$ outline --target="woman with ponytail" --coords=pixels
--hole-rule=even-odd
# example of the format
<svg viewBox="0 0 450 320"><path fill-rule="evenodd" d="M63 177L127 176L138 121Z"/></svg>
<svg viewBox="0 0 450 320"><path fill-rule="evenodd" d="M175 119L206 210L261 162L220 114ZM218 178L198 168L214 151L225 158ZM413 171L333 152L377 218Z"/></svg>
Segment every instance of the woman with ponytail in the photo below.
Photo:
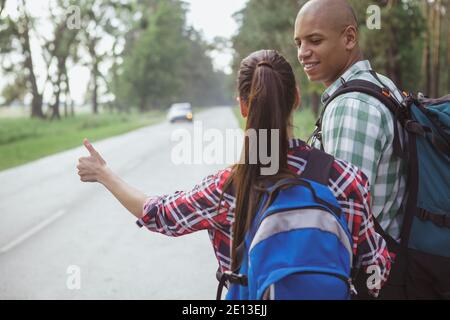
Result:
<svg viewBox="0 0 450 320"><path fill-rule="evenodd" d="M253 53L243 60L240 66L238 78L238 91L241 114L246 120L246 132L243 151L240 163L208 176L191 190L167 195L148 197L125 183L108 168L106 163L88 141L83 142L92 156L80 159L78 167L81 181L100 182L133 214L138 218L137 225L170 236L180 236L202 230L208 230L221 272L232 270L236 267L236 248L242 241L255 215L261 194L257 190L265 180L272 182L290 176L295 177L301 175L306 166L311 148L303 141L293 136L293 115L300 102L299 93L291 66L276 50L262 50ZM362 266L364 270L371 266L376 266L382 284L387 278L390 270L391 260L385 241L374 229L371 211L368 179L358 168L344 161L335 159L332 167L328 186L341 206L347 220L353 239L353 248L355 267ZM278 171L267 175L264 170L268 167L258 157L253 161L255 154L254 145L261 147L262 142L270 154L277 152ZM377 295L379 286L369 288L372 295ZM268 133L264 140L259 141L261 132Z"/></svg>

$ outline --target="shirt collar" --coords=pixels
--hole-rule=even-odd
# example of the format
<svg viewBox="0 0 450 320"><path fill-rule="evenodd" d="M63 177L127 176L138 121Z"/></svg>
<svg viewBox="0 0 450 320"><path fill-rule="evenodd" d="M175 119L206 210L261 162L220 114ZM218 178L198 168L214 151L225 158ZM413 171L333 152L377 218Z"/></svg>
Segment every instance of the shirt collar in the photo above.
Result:
<svg viewBox="0 0 450 320"><path fill-rule="evenodd" d="M289 144L288 148L291 149L297 148L301 146L305 146L308 144L302 140L298 138L291 138L289 139L288 140Z"/></svg>
<svg viewBox="0 0 450 320"><path fill-rule="evenodd" d="M331 97L334 92L342 86L344 82L346 82L358 74L362 72L368 71L372 70L369 60L362 60L354 64L348 69L333 83L329 86L321 96L321 100L323 104Z"/></svg>

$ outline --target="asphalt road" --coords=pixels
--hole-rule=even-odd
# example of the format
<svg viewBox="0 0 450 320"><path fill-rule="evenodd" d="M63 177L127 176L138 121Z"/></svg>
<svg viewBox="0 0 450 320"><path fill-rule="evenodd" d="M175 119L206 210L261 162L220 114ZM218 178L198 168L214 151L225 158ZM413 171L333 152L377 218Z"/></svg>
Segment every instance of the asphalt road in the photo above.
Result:
<svg viewBox="0 0 450 320"><path fill-rule="evenodd" d="M135 219L101 184L80 183L76 168L77 159L88 154L80 142L80 147L21 166L0 173L0 299L214 299L217 283L215 276L217 264L207 232L203 231L174 239L135 226ZM195 124L185 123L171 124L166 122L93 143L112 169L128 182L151 196L190 189L205 176L225 167L228 163L204 164L175 164L171 153L180 142L173 140L173 130L184 129L193 136ZM203 129L215 128L225 136L226 129L237 129L238 124L230 108L216 107L196 115L195 120L200 121ZM232 150L241 150L239 146Z"/></svg>

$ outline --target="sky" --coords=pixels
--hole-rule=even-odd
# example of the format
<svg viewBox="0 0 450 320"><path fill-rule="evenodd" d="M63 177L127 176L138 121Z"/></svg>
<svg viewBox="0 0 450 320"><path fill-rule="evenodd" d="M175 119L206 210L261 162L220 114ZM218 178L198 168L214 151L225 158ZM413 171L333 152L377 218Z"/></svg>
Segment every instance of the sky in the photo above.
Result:
<svg viewBox="0 0 450 320"><path fill-rule="evenodd" d="M245 7L247 0L183 0L190 4L190 11L187 16L188 24L193 25L195 29L202 31L206 40L211 41L217 36L228 38L231 38L237 31L238 26L231 15ZM213 56L215 67L231 74L230 66L232 57L232 52L224 52L221 54L217 54Z"/></svg>
<svg viewBox="0 0 450 320"><path fill-rule="evenodd" d="M237 31L238 26L232 16L236 12L243 8L248 0L184 0L189 6L190 10L187 15L187 22L197 30L201 32L207 41L211 41L216 37L231 38ZM85 67L79 66L71 69L69 73L70 82L72 93L72 97L78 104L83 102L89 77L89 70ZM227 73L231 72L230 66L232 58L232 53L230 49L224 52L213 52L212 55L214 67ZM41 0L37 1L27 1L28 12L32 12L33 16L44 17L48 16L47 8L49 0ZM13 14L19 0L8 0L4 13ZM36 62L36 72L38 75L46 73L39 70L45 70L44 62L34 58ZM46 26L44 21L39 27L38 31L44 33L51 32ZM39 55L40 49L37 43L32 43L33 49ZM0 70L0 90L3 86L2 79ZM51 94L50 88L45 94L46 97Z"/></svg>

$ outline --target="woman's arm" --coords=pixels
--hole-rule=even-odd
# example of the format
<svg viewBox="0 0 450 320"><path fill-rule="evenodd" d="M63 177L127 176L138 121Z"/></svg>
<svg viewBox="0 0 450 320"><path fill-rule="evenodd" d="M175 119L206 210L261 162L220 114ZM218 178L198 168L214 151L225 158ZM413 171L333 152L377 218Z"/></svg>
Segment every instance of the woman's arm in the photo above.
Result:
<svg viewBox="0 0 450 320"><path fill-rule="evenodd" d="M375 218L372 213L370 205L370 196L368 179L362 179L358 186L362 200L358 205L361 211L361 224L359 230L359 236L357 242L357 255L360 259L361 265L364 271L369 277L367 280L367 286L371 295L377 297L381 288L386 282L390 273L393 260L392 254L387 246L386 240L382 236L376 232L374 225L374 220ZM357 202L355 202L354 204L356 209Z"/></svg>
<svg viewBox="0 0 450 320"><path fill-rule="evenodd" d="M144 216L136 222L140 227L145 226L148 230L169 236L176 237L202 230L212 230L223 229L228 236L228 231L232 220L233 214L234 196L226 192L223 196L222 202L220 206L220 211L218 210L219 204L223 191L224 182L229 178L230 169L223 169L216 173L209 175L191 189L186 191L177 191L171 194L149 197L144 206Z"/></svg>
<svg viewBox="0 0 450 320"><path fill-rule="evenodd" d="M147 198L145 194L138 190L128 184L113 172L107 167L102 171L98 181L105 186L123 206L137 218L140 219L143 214L143 206Z"/></svg>
<svg viewBox="0 0 450 320"><path fill-rule="evenodd" d="M143 216L143 206L146 199L146 195L128 184L115 174L107 165L105 161L101 156L94 148L86 138L83 143L89 152L90 156L80 158L77 166L81 181L86 182L98 182L104 185L124 207L136 217L139 219Z"/></svg>

